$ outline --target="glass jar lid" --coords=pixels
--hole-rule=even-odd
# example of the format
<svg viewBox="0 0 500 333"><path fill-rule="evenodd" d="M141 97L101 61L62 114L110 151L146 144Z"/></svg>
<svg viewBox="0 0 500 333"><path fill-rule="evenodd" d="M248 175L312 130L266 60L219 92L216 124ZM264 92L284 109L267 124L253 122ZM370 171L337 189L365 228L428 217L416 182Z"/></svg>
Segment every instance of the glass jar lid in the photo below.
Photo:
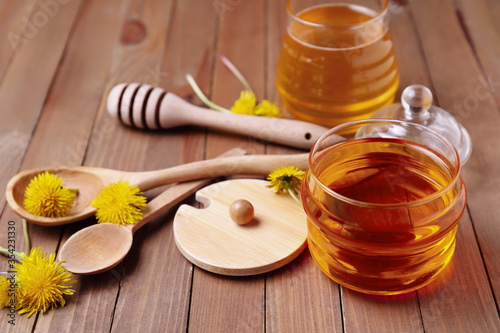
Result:
<svg viewBox="0 0 500 333"><path fill-rule="evenodd" d="M393 104L382 109L372 116L372 118L393 119L411 122L423 125L437 131L446 137L455 147L460 157L462 166L467 162L472 151L472 142L469 134L463 126L448 112L432 104L433 97L431 91L426 87L422 85L410 85L402 92L401 103ZM385 137L390 136L389 128L387 131L383 130L378 133L371 133L370 136L376 136ZM408 139L411 139L411 133L408 133ZM369 134L365 132L363 135L365 137ZM381 130L380 127L377 131Z"/></svg>

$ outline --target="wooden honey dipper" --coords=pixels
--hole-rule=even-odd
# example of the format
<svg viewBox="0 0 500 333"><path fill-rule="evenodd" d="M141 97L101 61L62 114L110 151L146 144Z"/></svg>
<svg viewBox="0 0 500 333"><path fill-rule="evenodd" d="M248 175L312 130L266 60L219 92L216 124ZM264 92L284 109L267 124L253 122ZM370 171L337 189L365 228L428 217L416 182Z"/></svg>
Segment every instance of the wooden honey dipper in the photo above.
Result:
<svg viewBox="0 0 500 333"><path fill-rule="evenodd" d="M286 119L234 114L226 114L190 104L174 94L166 91L161 88L139 83L121 83L112 88L107 99L107 110L113 117L117 117L123 124L136 128L153 130L170 128L187 125L194 125L249 136L268 141L303 149L310 149L314 143L328 128L302 121Z"/></svg>

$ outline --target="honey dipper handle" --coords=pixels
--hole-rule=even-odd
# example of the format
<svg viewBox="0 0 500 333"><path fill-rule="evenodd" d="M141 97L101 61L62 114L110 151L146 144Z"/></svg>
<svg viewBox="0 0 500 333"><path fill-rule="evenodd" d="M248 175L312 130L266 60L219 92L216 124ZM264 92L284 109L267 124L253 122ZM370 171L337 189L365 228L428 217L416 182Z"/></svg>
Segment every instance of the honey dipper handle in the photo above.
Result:
<svg viewBox="0 0 500 333"><path fill-rule="evenodd" d="M160 114L160 127L164 128L168 128L185 125L195 125L238 134L254 137L261 140L273 142L303 149L310 149L314 143L328 128L302 121L288 119L223 113L195 106L185 101L172 93L167 93L161 105Z"/></svg>
<svg viewBox="0 0 500 333"><path fill-rule="evenodd" d="M265 176L278 167L289 165L293 165L302 170L306 170L308 166L308 153L303 154L283 155L255 155L224 157L189 163L180 165L166 169L154 171L121 173L120 175L121 179L128 179L131 185L136 185L143 191L163 185L176 182L180 182L206 178L213 178L221 176L242 175L258 175Z"/></svg>
<svg viewBox="0 0 500 333"><path fill-rule="evenodd" d="M328 128L302 121L288 119L232 114L227 114L192 105L172 93L167 93L161 88L135 83L122 83L117 85L110 91L107 101L108 112L114 117L118 118L124 124L132 127L149 129L170 128L187 125L195 125L257 138L263 140L303 149L310 149L314 143Z"/></svg>

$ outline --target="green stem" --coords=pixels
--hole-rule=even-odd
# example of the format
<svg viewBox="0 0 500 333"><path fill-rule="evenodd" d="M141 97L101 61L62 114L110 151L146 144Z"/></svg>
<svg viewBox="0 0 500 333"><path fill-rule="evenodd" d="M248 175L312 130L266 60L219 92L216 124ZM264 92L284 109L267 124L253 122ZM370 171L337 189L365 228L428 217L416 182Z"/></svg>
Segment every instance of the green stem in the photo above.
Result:
<svg viewBox="0 0 500 333"><path fill-rule="evenodd" d="M247 90L253 92L253 90L251 87L249 83L237 68L223 55L220 55L220 58L223 63L238 79L244 86Z"/></svg>
<svg viewBox="0 0 500 333"><path fill-rule="evenodd" d="M21 254L19 252L15 251L10 251L5 248L4 248L0 246L0 253L9 254L7 255L13 254L18 257L21 258L22 258Z"/></svg>
<svg viewBox="0 0 500 333"><path fill-rule="evenodd" d="M192 76L188 74L187 76L186 74L186 78L188 82L198 97L209 107L215 110L220 111L226 113L231 113L231 111L227 109L221 107L210 101L203 93L199 87L196 83Z"/></svg>
<svg viewBox="0 0 500 333"><path fill-rule="evenodd" d="M291 189L288 189L288 193L292 196L292 198L296 201L301 205L302 205L302 203L298 197L296 195Z"/></svg>
<svg viewBox="0 0 500 333"><path fill-rule="evenodd" d="M79 190L78 189L74 189L68 188L69 192L71 193L78 194L79 192Z"/></svg>
<svg viewBox="0 0 500 333"><path fill-rule="evenodd" d="M27 220L25 219L22 220L23 226L23 231L26 243L27 253L30 253L31 249L31 245L29 233L27 222Z"/></svg>

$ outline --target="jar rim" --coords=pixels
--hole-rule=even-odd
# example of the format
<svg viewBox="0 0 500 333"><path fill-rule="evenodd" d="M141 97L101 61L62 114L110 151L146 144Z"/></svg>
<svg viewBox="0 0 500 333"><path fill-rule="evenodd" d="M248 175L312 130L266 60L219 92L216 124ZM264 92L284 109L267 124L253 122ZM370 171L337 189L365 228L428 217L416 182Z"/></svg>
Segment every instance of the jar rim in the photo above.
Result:
<svg viewBox="0 0 500 333"><path fill-rule="evenodd" d="M292 10L291 5L292 0L287 0L287 6L286 4L287 11L291 18L297 22L311 27L315 27L319 28L320 27L342 28L355 29L362 28L373 23L381 18L387 14L389 6L389 0L383 0L384 2L382 9L378 11L376 15L368 20L359 23L345 24L324 24L312 22L302 19L297 15L300 14ZM318 5L307 8L312 8L317 7L322 5Z"/></svg>
<svg viewBox="0 0 500 333"><path fill-rule="evenodd" d="M459 154L453 144L445 137L436 131L423 125L410 122L392 119L367 119L348 122L337 126L330 129L321 135L314 144L309 154L308 160L309 170L308 174L326 193L340 200L357 206L379 208L395 209L403 207L412 207L424 204L442 196L452 188L461 177L461 166ZM319 144L327 137L334 133L347 127L354 126L365 123L387 123L398 124L408 126L413 126L417 128L423 129L434 135L446 144L451 149L456 161L456 171L447 186L425 197L419 199L406 202L396 203L374 203L357 200L342 195L331 189L319 180L315 172L311 166L313 165L313 157L317 151ZM342 141L332 145L331 147L346 141ZM450 163L454 164L453 162L449 161Z"/></svg>

